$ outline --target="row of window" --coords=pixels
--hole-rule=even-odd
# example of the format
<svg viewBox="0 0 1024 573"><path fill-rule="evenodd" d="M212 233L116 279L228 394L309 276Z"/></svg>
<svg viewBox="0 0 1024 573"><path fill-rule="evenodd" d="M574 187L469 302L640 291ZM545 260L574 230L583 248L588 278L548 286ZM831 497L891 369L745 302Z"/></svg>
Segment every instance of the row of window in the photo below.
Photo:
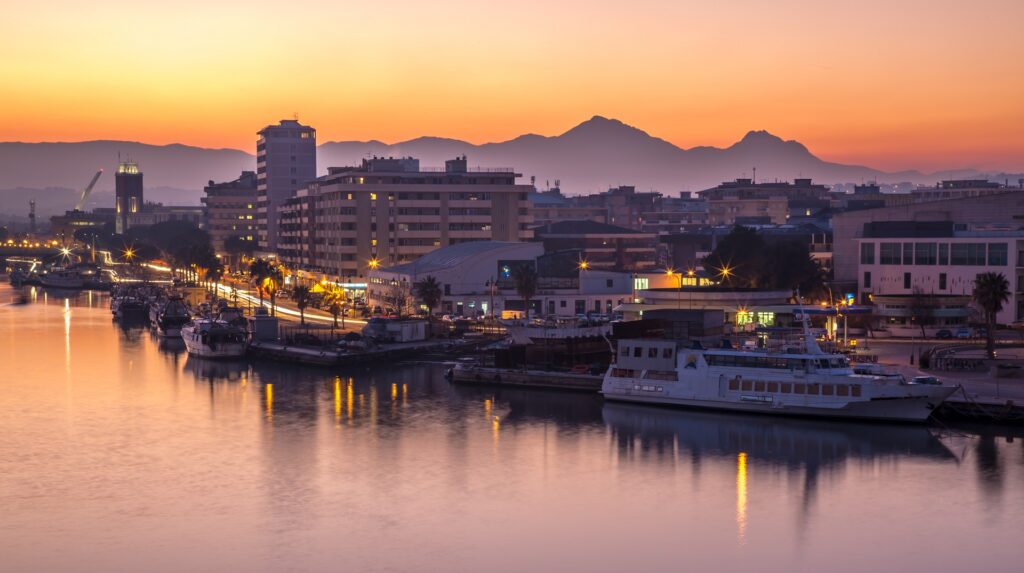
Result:
<svg viewBox="0 0 1024 573"><path fill-rule="evenodd" d="M733 391L790 394L798 394L832 396L852 396L857 397L861 396L861 386L856 384L832 384L773 382L742 380L735 378L729 380L729 390Z"/></svg>
<svg viewBox="0 0 1024 573"><path fill-rule="evenodd" d="M810 364L822 368L844 368L849 366L845 357L835 357L812 359L806 359L750 354L706 354L705 359L710 366L726 366L735 367L804 370Z"/></svg>
<svg viewBox="0 0 1024 573"><path fill-rule="evenodd" d="M636 358L640 358L644 356L644 347L638 346L632 348L632 355ZM648 347L645 355L649 358L657 358L658 354L658 347ZM664 347L661 352L662 358L671 359L673 354L673 349L669 347ZM630 356L631 348L627 345L622 345L620 349L620 354L622 357L626 357Z"/></svg>
<svg viewBox="0 0 1024 573"><path fill-rule="evenodd" d="M878 246L878 260L880 265L944 265L967 266L1006 266L1008 262L1008 243L945 243L917 242L913 243L881 242ZM861 264L875 264L876 256L875 243L862 242L860 256Z"/></svg>

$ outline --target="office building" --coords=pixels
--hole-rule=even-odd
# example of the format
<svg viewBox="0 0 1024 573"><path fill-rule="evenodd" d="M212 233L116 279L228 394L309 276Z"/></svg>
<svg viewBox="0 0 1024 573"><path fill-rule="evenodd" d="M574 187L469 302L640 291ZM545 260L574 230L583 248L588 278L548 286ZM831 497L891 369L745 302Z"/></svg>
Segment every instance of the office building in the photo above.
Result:
<svg viewBox="0 0 1024 573"><path fill-rule="evenodd" d="M260 250L271 253L277 249L279 208L301 188L316 177L316 130L293 120L281 120L278 125L270 125L258 132L257 153L257 242Z"/></svg>

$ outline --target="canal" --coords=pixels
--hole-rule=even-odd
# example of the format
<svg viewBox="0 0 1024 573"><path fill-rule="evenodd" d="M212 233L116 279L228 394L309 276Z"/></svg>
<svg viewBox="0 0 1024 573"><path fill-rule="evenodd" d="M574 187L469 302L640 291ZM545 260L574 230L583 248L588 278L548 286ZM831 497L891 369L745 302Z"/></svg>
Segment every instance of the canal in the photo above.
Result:
<svg viewBox="0 0 1024 573"><path fill-rule="evenodd" d="M1019 431L863 425L749 417L605 404L596 396L537 391L452 387L438 364L393 364L350 370L306 369L269 363L209 362L187 357L180 342L159 340L147 330L113 323L104 295L34 292L30 304L14 305L14 291L7 284L0 287L0 570L13 572L128 571L583 571L833 571L1018 571L1024 552L1024 442Z"/></svg>

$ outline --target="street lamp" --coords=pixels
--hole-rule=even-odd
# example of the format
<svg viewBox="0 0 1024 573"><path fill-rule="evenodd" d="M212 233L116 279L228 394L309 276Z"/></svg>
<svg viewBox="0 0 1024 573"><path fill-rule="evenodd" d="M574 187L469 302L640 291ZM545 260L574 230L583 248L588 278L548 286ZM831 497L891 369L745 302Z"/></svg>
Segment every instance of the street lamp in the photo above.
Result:
<svg viewBox="0 0 1024 573"><path fill-rule="evenodd" d="M681 309L681 297L682 277L682 273L677 273L672 269L670 268L666 270L667 276L672 277L678 277L677 296L677 309Z"/></svg>

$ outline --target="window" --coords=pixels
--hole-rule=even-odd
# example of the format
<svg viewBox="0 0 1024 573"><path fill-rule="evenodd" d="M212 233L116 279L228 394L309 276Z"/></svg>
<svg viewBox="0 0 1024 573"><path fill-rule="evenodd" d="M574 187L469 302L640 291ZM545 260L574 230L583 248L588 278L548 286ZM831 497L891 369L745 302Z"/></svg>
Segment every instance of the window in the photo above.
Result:
<svg viewBox="0 0 1024 573"><path fill-rule="evenodd" d="M857 397L861 396L861 386L859 385L852 385L850 389L851 391L851 395L855 397Z"/></svg>
<svg viewBox="0 0 1024 573"><path fill-rule="evenodd" d="M849 386L845 385L837 385L836 388L836 396L849 396Z"/></svg>
<svg viewBox="0 0 1024 573"><path fill-rule="evenodd" d="M879 254L880 264L885 265L898 265L901 263L900 254L900 243L881 243L879 247Z"/></svg>
<svg viewBox="0 0 1024 573"><path fill-rule="evenodd" d="M988 243L988 266L1006 266L1008 261L1008 245L1005 243Z"/></svg>
<svg viewBox="0 0 1024 573"><path fill-rule="evenodd" d="M810 384L807 388L807 394L812 395L818 395L820 391L820 386L816 384Z"/></svg>
<svg viewBox="0 0 1024 573"><path fill-rule="evenodd" d="M825 395L830 396L834 394L834 386L830 384L826 385L821 386L822 391L822 395Z"/></svg>
<svg viewBox="0 0 1024 573"><path fill-rule="evenodd" d="M937 261L937 247L936 243L915 243L915 265L935 265Z"/></svg>
<svg viewBox="0 0 1024 573"><path fill-rule="evenodd" d="M628 357L629 355L629 347L624 345L620 350L620 355L623 357Z"/></svg>
<svg viewBox="0 0 1024 573"><path fill-rule="evenodd" d="M657 358L657 348L648 348L648 357L651 358Z"/></svg>
<svg viewBox="0 0 1024 573"><path fill-rule="evenodd" d="M642 347L634 347L633 356L636 358L640 358L642 355Z"/></svg>
<svg viewBox="0 0 1024 573"><path fill-rule="evenodd" d="M742 391L744 391L748 392L752 390L752 382L749 380L743 380L741 383Z"/></svg>
<svg viewBox="0 0 1024 573"><path fill-rule="evenodd" d="M875 244L866 242L861 244L861 264L874 264L875 260Z"/></svg>
<svg viewBox="0 0 1024 573"><path fill-rule="evenodd" d="M949 243L942 243L938 245L938 253L939 265L949 265Z"/></svg>
<svg viewBox="0 0 1024 573"><path fill-rule="evenodd" d="M783 382L785 383L781 383L781 393L791 393L792 387L791 383L787 383Z"/></svg>
<svg viewBox="0 0 1024 573"><path fill-rule="evenodd" d="M940 273L939 276L939 289L944 291L947 287L947 274L945 273Z"/></svg>
<svg viewBox="0 0 1024 573"><path fill-rule="evenodd" d="M735 391L739 389L739 381L735 378L729 380L729 390Z"/></svg>
<svg viewBox="0 0 1024 573"><path fill-rule="evenodd" d="M672 357L672 349L670 348L664 348L662 354L662 358L664 358L668 359Z"/></svg>
<svg viewBox="0 0 1024 573"><path fill-rule="evenodd" d="M871 287L871 272L867 271L865 273L864 271L863 288L867 289Z"/></svg>
<svg viewBox="0 0 1024 573"><path fill-rule="evenodd" d="M611 288L613 285L613 279L607 279L606 282L606 286L607 288Z"/></svg>
<svg viewBox="0 0 1024 573"><path fill-rule="evenodd" d="M778 392L778 387L779 383L775 382L769 382L771 383L767 383L767 392L774 393Z"/></svg>
<svg viewBox="0 0 1024 573"><path fill-rule="evenodd" d="M796 383L795 382L794 387L793 393L798 394L805 394L806 392L806 385L803 383Z"/></svg>
<svg viewBox="0 0 1024 573"><path fill-rule="evenodd" d="M911 287L911 273L907 272L905 272L903 276L903 288L906 289L910 289Z"/></svg>
<svg viewBox="0 0 1024 573"><path fill-rule="evenodd" d="M902 249L903 256L902 257L902 265L913 265L913 243L904 243Z"/></svg>
<svg viewBox="0 0 1024 573"><path fill-rule="evenodd" d="M560 308L566 308L567 306L567 301L563 299L563 300L560 301Z"/></svg>

